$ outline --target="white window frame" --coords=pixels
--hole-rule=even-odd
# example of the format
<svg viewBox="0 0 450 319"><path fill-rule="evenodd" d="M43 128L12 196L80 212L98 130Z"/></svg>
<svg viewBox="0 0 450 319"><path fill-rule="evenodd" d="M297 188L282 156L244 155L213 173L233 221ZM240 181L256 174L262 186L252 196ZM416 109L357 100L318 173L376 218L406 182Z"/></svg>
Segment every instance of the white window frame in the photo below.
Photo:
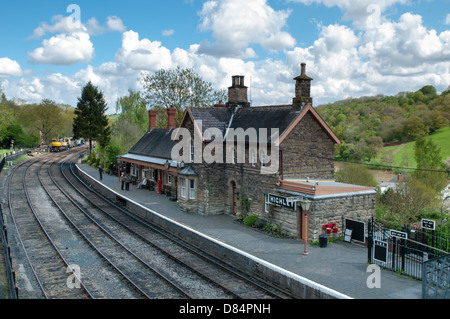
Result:
<svg viewBox="0 0 450 319"><path fill-rule="evenodd" d="M191 163L194 163L195 156L194 151L195 149L194 142L195 141L191 140L190 153L190 159Z"/></svg>
<svg viewBox="0 0 450 319"><path fill-rule="evenodd" d="M167 182L168 184L172 184L172 174L168 174L167 177Z"/></svg>
<svg viewBox="0 0 450 319"><path fill-rule="evenodd" d="M260 158L262 168L264 165L265 167L265 161L266 159L265 152L261 150L260 153Z"/></svg>
<svg viewBox="0 0 450 319"><path fill-rule="evenodd" d="M251 166L254 167L256 166L257 159L257 155L255 150L252 150L251 153Z"/></svg>
<svg viewBox="0 0 450 319"><path fill-rule="evenodd" d="M196 180L190 179L189 180L189 199L194 199L196 198L195 181Z"/></svg>
<svg viewBox="0 0 450 319"><path fill-rule="evenodd" d="M186 182L185 178L180 178L180 195L182 198L186 198Z"/></svg>
<svg viewBox="0 0 450 319"><path fill-rule="evenodd" d="M265 213L269 213L270 205L269 199L269 195L267 194L265 194L265 202L264 209Z"/></svg>

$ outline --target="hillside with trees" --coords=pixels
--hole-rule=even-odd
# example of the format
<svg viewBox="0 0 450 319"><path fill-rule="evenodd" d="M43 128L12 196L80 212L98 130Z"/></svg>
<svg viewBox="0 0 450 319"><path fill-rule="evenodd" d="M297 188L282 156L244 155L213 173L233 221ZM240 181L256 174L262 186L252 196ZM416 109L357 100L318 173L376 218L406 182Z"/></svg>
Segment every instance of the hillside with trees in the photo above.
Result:
<svg viewBox="0 0 450 319"><path fill-rule="evenodd" d="M427 85L414 92L401 92L394 96L385 96L381 95L370 97L351 98L320 106L316 108L325 121L343 142L336 150L336 155L340 160L361 161L369 161L379 153L384 145L412 141L421 136L427 136L448 125L450 121L450 88L438 95L434 86Z"/></svg>

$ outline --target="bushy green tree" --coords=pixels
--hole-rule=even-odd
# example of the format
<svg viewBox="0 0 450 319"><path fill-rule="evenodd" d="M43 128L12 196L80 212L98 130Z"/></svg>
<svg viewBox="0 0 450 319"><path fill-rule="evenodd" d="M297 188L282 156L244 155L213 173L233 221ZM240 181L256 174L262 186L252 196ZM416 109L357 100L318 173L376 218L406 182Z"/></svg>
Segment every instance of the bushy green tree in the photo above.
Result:
<svg viewBox="0 0 450 319"><path fill-rule="evenodd" d="M377 183L373 175L364 165L356 164L344 164L340 170L336 171L335 175L337 183L338 182L373 187L377 187Z"/></svg>
<svg viewBox="0 0 450 319"><path fill-rule="evenodd" d="M183 69L179 66L175 69L161 69L152 75L144 74L141 79L141 83L144 89L143 95L150 109L159 110L158 114L157 127L165 127L167 119L167 115L164 110L172 106L177 110L176 117L176 125L179 125L186 107L211 107L221 101L225 101L227 95L225 91L217 91L213 89L212 84L204 80L192 69Z"/></svg>
<svg viewBox="0 0 450 319"><path fill-rule="evenodd" d="M440 148L435 144L431 138L420 137L415 141L414 148L414 154L417 164L417 168L418 170L413 173L415 177L425 185L437 192L439 192L443 190L447 184L447 174L443 172L446 168L443 162Z"/></svg>

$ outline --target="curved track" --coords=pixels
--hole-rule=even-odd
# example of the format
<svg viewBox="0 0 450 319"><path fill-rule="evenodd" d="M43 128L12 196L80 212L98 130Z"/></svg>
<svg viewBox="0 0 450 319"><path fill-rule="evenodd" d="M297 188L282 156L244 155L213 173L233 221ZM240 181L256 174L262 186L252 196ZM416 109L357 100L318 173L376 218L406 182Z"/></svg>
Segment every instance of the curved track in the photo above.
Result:
<svg viewBox="0 0 450 319"><path fill-rule="evenodd" d="M207 299L241 298L252 299L285 298L289 296L265 284L246 277L222 263L135 216L118 205L104 198L78 178L73 168L74 162L80 157L78 152L67 152L56 155L49 155L35 161L25 162L14 170L9 182L9 200L10 213L22 243L22 250L27 257L29 273L33 272L33 285L40 288L42 296L46 298L184 298ZM53 280L43 270L52 269L59 280L54 285L48 284ZM25 191L28 204L29 208L22 204Z"/></svg>

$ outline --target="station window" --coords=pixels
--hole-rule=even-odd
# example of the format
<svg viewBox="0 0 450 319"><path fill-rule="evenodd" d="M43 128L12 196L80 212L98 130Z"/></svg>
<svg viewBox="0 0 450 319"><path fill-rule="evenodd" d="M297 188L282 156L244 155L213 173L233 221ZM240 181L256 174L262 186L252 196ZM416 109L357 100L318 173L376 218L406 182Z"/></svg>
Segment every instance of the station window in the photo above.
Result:
<svg viewBox="0 0 450 319"><path fill-rule="evenodd" d="M195 141L191 140L191 149L190 156L190 160L193 164L194 160L194 142Z"/></svg>
<svg viewBox="0 0 450 319"><path fill-rule="evenodd" d="M182 198L186 198L186 183L184 178L180 178L180 195Z"/></svg>
<svg viewBox="0 0 450 319"><path fill-rule="evenodd" d="M269 199L269 195L267 194L265 194L265 204L264 209L265 213L269 213L270 205Z"/></svg>
<svg viewBox="0 0 450 319"><path fill-rule="evenodd" d="M260 155L261 166L265 166L265 160L266 158L265 153L266 152L262 151L261 150Z"/></svg>
<svg viewBox="0 0 450 319"><path fill-rule="evenodd" d="M252 150L251 155L251 164L254 168L256 165L257 159L257 155L255 150Z"/></svg>
<svg viewBox="0 0 450 319"><path fill-rule="evenodd" d="M195 191L195 180L189 180L189 197L190 199L194 199L196 198Z"/></svg>
<svg viewBox="0 0 450 319"><path fill-rule="evenodd" d="M167 183L170 184L172 183L172 175L170 174L168 174L167 179Z"/></svg>

